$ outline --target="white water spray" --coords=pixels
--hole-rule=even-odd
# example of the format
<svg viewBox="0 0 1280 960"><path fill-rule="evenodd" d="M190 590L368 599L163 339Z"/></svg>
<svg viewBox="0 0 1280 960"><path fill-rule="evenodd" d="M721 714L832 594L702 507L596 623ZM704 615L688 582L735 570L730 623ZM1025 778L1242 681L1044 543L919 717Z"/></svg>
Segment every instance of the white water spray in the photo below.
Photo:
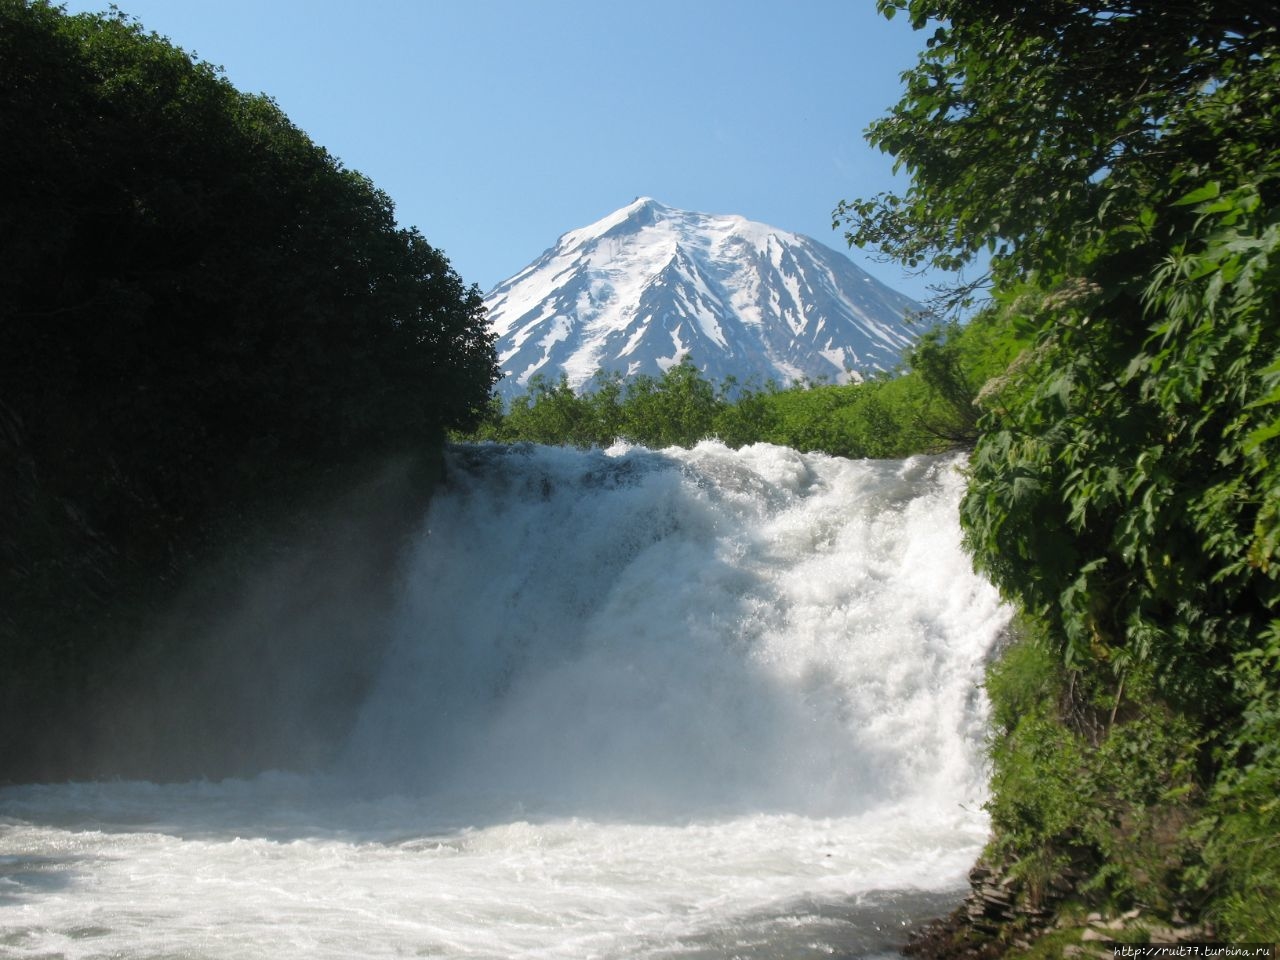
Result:
<svg viewBox="0 0 1280 960"><path fill-rule="evenodd" d="M597 958L830 956L872 953L901 938L901 925L947 907L984 838L980 664L1008 616L990 587L971 574L954 516L962 482L953 459L851 462L761 445L736 452L708 443L692 451L624 449L588 453L533 447L458 448L405 570L400 607L379 680L333 770L167 787L141 783L15 787L0 791L0 951L22 956Z"/></svg>

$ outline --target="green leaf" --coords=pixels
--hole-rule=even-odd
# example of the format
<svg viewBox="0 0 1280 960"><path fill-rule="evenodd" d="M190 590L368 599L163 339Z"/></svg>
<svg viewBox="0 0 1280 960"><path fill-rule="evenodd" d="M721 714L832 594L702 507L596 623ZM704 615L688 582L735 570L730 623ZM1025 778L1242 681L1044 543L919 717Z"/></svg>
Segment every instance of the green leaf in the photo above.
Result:
<svg viewBox="0 0 1280 960"><path fill-rule="evenodd" d="M1173 206L1184 206L1198 204L1206 200L1217 198L1222 191L1219 182L1213 181L1185 194L1173 202Z"/></svg>

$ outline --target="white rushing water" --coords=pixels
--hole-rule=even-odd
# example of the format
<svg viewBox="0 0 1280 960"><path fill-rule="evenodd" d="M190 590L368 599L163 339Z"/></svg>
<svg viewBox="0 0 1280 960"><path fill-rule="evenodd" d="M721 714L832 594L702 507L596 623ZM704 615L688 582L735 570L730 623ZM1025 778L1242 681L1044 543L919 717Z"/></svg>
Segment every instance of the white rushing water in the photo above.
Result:
<svg viewBox="0 0 1280 960"><path fill-rule="evenodd" d="M437 495L406 565L380 678L332 768L230 781L162 785L138 782L16 786L0 790L0 956L88 958L789 958L872 955L902 940L906 925L951 908L985 836L981 665L1008 615L962 554L955 512L962 485L957 460L846 461L761 445L735 452L712 442L687 451L464 447L451 452L449 487Z"/></svg>

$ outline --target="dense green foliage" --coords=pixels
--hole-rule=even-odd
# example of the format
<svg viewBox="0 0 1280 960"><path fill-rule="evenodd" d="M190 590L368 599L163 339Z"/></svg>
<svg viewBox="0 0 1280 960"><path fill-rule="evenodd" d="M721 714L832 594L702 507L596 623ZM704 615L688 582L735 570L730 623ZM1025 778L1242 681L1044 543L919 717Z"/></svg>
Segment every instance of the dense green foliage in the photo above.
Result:
<svg viewBox="0 0 1280 960"><path fill-rule="evenodd" d="M1197 777L1198 723L1157 696L1149 667L1133 669L1120 684L1094 672L1068 670L1041 630L1025 624L1018 638L988 669L987 687L993 706L992 845L997 859L1010 865L1010 873L1022 881L1032 902L1044 903L1064 878L1076 883L1085 899L1129 906L1137 903L1164 914L1192 914L1202 906L1204 894L1188 881L1188 873L1199 861L1189 828L1197 820L1204 797Z"/></svg>
<svg viewBox="0 0 1280 960"><path fill-rule="evenodd" d="M1280 753L1276 748L1280 701L1280 147L1280 18L1270 6L1238 2L880 0L883 13L902 12L932 34L899 104L869 132L913 177L906 195L841 204L852 242L875 245L908 262L954 268L988 249L994 278L989 322L1030 332L1035 345L986 389L962 519L976 564L1036 621L1050 658L1029 669L1045 692L1001 724L1006 739L995 747L994 819L1004 855L1021 861L1076 861L1092 895L1164 906L1191 904L1238 939L1272 940L1280 936ZM999 672L992 686L998 716L1014 688ZM1142 856L1116 846L1145 836L1159 841ZM1091 722L1109 702L1111 723Z"/></svg>
<svg viewBox="0 0 1280 960"><path fill-rule="evenodd" d="M981 385L1010 362L1022 344L1004 328L981 319L964 326L952 324L925 331L906 355L901 371L845 385L801 384L785 390L771 383L762 388L742 385L731 379L717 385L703 379L689 356L659 377L639 376L626 381L616 374L598 373L581 395L572 390L564 378L555 383L536 376L527 392L515 398L507 410L495 398L488 419L466 438L604 447L618 439L657 448L673 445L690 446L703 439L715 438L735 447L760 441L853 458L890 458L969 445L975 439L978 408L973 403Z"/></svg>
<svg viewBox="0 0 1280 960"><path fill-rule="evenodd" d="M527 392L515 398L507 411L497 397L491 402L489 419L469 437L507 442L522 441L555 445L606 446L620 439L657 448L674 445L691 445L715 432L715 423L726 408L726 399L687 359L669 369L660 378L642 375L626 381L617 373L598 372L585 392L575 393L563 375L555 383L540 375L534 377Z"/></svg>
<svg viewBox="0 0 1280 960"><path fill-rule="evenodd" d="M390 198L310 141L267 97L240 94L219 73L119 14L71 16L41 0L0 0L0 142L5 146L0 192L0 584L6 600L0 613L0 699L19 716L56 673L65 687L86 675L106 619L129 600L130 584L175 583L196 555L242 530L269 502L291 499L329 471L439 441L447 428L469 425L482 413L497 372L479 290L465 286L442 255L413 230L397 227Z"/></svg>

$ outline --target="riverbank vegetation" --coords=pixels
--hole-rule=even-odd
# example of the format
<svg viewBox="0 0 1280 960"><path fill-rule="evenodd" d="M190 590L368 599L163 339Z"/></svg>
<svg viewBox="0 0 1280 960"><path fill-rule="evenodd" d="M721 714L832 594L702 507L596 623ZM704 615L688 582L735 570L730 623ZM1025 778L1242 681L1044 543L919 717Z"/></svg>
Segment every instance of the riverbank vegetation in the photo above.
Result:
<svg viewBox="0 0 1280 960"><path fill-rule="evenodd" d="M989 324L1028 330L1034 343L983 390L962 521L976 563L1025 614L1025 633L993 667L993 862L1020 882L1024 902L1066 888L1069 898L1111 910L1138 908L1159 919L1193 918L1236 940L1280 940L1280 487L1280 18L1267 6L1232 2L954 2L950 0L879 0L881 12L929 33L928 48L905 78L905 96L868 134L912 177L907 192L840 204L851 242L873 247L907 264L954 269L991 255Z"/></svg>
<svg viewBox="0 0 1280 960"><path fill-rule="evenodd" d="M322 489L331 500L393 458L432 459L447 429L471 425L483 410L497 372L479 290L466 284L416 230L397 226L390 198L297 130L269 97L241 94L220 73L120 14L71 16L43 0L2 0L0 15L0 139L5 145L5 174L0 184L0 596L0 779L58 772L52 743L76 739L59 720L139 671L134 658L151 621L195 569L269 527L306 526Z"/></svg>
<svg viewBox="0 0 1280 960"><path fill-rule="evenodd" d="M969 324L940 324L923 330L897 371L874 374L843 385L802 383L785 389L775 384L712 383L700 375L694 358L686 356L660 377L640 376L627 379L600 371L584 390L576 391L564 380L534 377L529 388L506 405L495 398L483 423L458 439L601 446L620 440L655 448L692 445L703 439L716 438L733 447L760 441L853 458L896 458L972 445L976 439L977 407L972 403L980 387L1007 366L1023 345L1018 332L979 317Z"/></svg>

